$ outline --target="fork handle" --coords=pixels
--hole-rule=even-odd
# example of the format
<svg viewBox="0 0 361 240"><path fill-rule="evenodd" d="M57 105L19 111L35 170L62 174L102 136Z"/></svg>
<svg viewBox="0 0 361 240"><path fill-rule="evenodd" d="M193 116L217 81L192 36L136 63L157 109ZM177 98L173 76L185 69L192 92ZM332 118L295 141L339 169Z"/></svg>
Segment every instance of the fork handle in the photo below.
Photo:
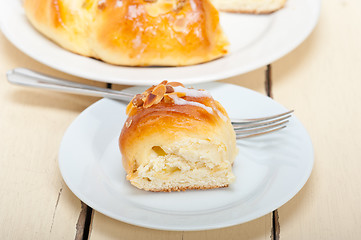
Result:
<svg viewBox="0 0 361 240"><path fill-rule="evenodd" d="M45 75L28 69L22 68L16 68L7 72L7 78L9 82L15 84L25 86L47 89L64 92L76 94L80 94L101 97L105 97L129 102L133 98L134 94L123 91L120 91L83 84L65 80Z"/></svg>

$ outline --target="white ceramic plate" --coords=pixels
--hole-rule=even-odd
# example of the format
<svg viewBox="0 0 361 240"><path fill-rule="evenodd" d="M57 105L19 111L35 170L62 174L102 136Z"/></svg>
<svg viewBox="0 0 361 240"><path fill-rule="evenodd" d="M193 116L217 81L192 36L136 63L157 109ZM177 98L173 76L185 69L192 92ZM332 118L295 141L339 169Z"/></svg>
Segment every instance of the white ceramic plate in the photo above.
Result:
<svg viewBox="0 0 361 240"><path fill-rule="evenodd" d="M288 127L279 132L246 140L238 141L239 153L233 167L236 180L229 188L208 190L196 190L183 192L161 193L148 192L135 188L126 181L120 153L118 147L118 138L125 119L125 104L114 100L102 99L84 111L71 125L66 132L62 141L59 154L59 164L62 175L66 183L76 196L96 210L112 218L132 224L150 228L168 230L201 230L225 227L243 223L262 216L281 206L293 197L305 184L311 172L313 164L313 151L310 139L302 124L293 116ZM196 86L207 90L222 103L231 117L238 118L257 117L284 112L286 109L271 99L253 91L233 85L214 82ZM140 92L139 88L132 88L136 92Z"/></svg>
<svg viewBox="0 0 361 240"><path fill-rule="evenodd" d="M156 84L165 79L191 84L222 79L247 72L263 66L285 55L299 45L311 32L317 22L320 10L320 0L288 0L284 9L269 15L254 15L221 13L221 23L231 43L230 53L226 57L210 62L193 66L181 67L124 67L111 65L100 61L74 54L61 48L40 34L28 23L19 0L0 0L0 25L2 31L11 42L22 51L31 57L44 64L61 71L74 75L98 81L132 85L143 85Z"/></svg>

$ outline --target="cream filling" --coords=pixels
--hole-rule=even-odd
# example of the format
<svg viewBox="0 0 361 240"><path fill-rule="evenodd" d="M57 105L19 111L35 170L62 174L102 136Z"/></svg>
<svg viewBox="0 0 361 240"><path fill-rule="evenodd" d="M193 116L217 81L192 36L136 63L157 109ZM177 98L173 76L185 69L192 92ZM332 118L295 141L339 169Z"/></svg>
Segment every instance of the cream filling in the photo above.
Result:
<svg viewBox="0 0 361 240"><path fill-rule="evenodd" d="M232 162L227 159L229 159L226 152L226 147L222 144L215 145L206 140L193 140L166 146L154 146L149 155L148 161L144 161L138 168L136 173L137 178L145 180L149 182L153 181L158 182L160 181L178 183L199 183L200 185L209 184L217 184L217 180L221 179L229 183L233 182L235 177L232 172Z"/></svg>

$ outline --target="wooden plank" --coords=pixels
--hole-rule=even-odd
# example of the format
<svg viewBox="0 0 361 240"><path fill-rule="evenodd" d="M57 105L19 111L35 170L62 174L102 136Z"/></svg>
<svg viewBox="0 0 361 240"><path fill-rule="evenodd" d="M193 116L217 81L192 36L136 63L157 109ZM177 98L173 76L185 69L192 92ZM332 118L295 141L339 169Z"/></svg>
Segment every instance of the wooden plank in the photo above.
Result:
<svg viewBox="0 0 361 240"><path fill-rule="evenodd" d="M236 76L222 80L221 82L228 83L244 87L255 91L263 94L267 95L267 93L265 89L266 83L267 67L263 67L250 72L249 72L245 74Z"/></svg>
<svg viewBox="0 0 361 240"><path fill-rule="evenodd" d="M313 141L315 153L315 161L313 173L305 187L288 203L279 209L280 231L280 239L360 239L361 231L360 225L361 219L361 177L360 173L361 165L361 125L360 96L361 82L361 17L360 13L361 1L323 1L320 22L312 35L295 51L273 64L273 91L275 99L289 108L294 108L296 116L304 123Z"/></svg>
<svg viewBox="0 0 361 240"><path fill-rule="evenodd" d="M206 231L183 232L177 231L161 231L143 228L123 223L112 219L94 211L91 229L90 238L92 240L123 239L147 239L151 240L166 239L180 239L184 240L203 239L240 239L240 235L244 239L270 239L272 232L272 214L269 214L256 220L237 226L214 230ZM265 80L266 68L261 68L246 74L221 81L246 87L265 94ZM126 86L114 85L113 89L122 89Z"/></svg>
<svg viewBox="0 0 361 240"><path fill-rule="evenodd" d="M74 239L77 231L76 227L81 209L81 203L70 191L63 181L59 171L57 159L58 150L61 139L67 127L81 111L97 100L96 98L53 92L10 85L6 80L5 72L15 67L27 67L42 72L77 81L85 81L53 70L29 58L15 48L0 34L0 98L0 230L0 239Z"/></svg>
<svg viewBox="0 0 361 240"><path fill-rule="evenodd" d="M219 229L204 231L188 232L184 232L184 240L199 240L203 239L208 240L217 240L221 239L234 240L244 239L261 240L270 240L272 234L271 230L272 226L272 213L267 215L253 221L239 225L231 227Z"/></svg>
<svg viewBox="0 0 361 240"><path fill-rule="evenodd" d="M117 221L107 217L95 211L95 216L93 219L93 223L91 228L90 239L100 239L104 240L119 239L135 240L142 239L155 239L159 240L166 239L199 240L205 239L209 240L228 239L232 240L235 239L253 239L271 239L271 214L241 225L220 229L205 231L194 231L190 232L172 231L162 231L144 228L131 225Z"/></svg>
<svg viewBox="0 0 361 240"><path fill-rule="evenodd" d="M125 240L138 240L142 239L153 240L166 240L171 239L178 240L182 240L182 232L172 231L163 231L150 229L139 227L121 222L110 218L100 213L95 211L94 216L92 222L91 231L89 237L91 240L95 239L108 240L114 239Z"/></svg>

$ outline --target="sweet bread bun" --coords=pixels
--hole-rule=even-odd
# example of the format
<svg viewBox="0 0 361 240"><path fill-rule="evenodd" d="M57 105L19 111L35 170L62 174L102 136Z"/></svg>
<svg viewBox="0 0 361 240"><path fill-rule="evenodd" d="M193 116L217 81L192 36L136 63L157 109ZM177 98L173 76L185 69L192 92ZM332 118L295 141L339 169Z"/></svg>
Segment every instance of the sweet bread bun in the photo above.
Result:
<svg viewBox="0 0 361 240"><path fill-rule="evenodd" d="M264 14L271 13L280 9L283 8L284 4L285 4L286 0L211 0L212 2L218 10L223 11L234 12L243 13L247 13Z"/></svg>
<svg viewBox="0 0 361 240"><path fill-rule="evenodd" d="M24 5L27 18L37 30L66 49L78 54L99 59L116 65L143 66L155 65L162 66L176 66L196 64L219 58L227 53L228 41L223 33L219 23L219 13L208 0L25 0Z"/></svg>
<svg viewBox="0 0 361 240"><path fill-rule="evenodd" d="M127 178L131 184L140 189L151 191L177 191L191 189L207 189L227 187L235 178L232 172L232 165L237 153L235 133L225 109L204 90L189 89L178 83L165 81L160 84L149 89L143 93L136 95L126 108L128 116L119 138L119 145L122 155L123 165L127 173Z"/></svg>

